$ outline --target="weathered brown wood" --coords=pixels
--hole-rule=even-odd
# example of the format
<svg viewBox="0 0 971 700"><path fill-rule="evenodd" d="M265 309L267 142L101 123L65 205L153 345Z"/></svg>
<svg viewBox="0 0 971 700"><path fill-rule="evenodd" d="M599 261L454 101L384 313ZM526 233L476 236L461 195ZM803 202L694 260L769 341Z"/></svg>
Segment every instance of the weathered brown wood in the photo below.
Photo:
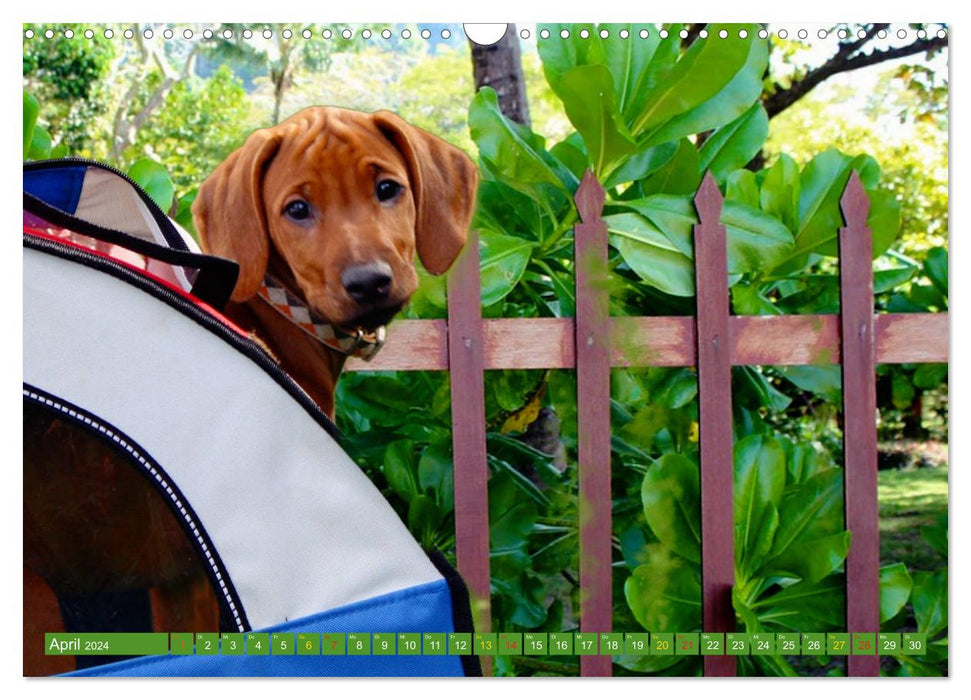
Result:
<svg viewBox="0 0 971 700"><path fill-rule="evenodd" d="M445 370L449 369L447 333L447 324L444 319L428 320L417 320L399 319L388 326L386 344L370 362L350 357L345 366L345 371L414 370Z"/></svg>
<svg viewBox="0 0 971 700"><path fill-rule="evenodd" d="M574 318L525 318L521 319L483 319L484 356L486 369L547 369L564 368L572 369L576 366L575 327Z"/></svg>
<svg viewBox="0 0 971 700"><path fill-rule="evenodd" d="M611 366L627 367L662 366L673 367L693 366L696 362L695 319L691 317L612 317L611 322Z"/></svg>
<svg viewBox="0 0 971 700"><path fill-rule="evenodd" d="M470 232L466 248L452 269L448 281L448 346L453 434L454 498L457 567L468 586L475 630L479 632L491 631L491 615L489 546L488 471L486 450L482 328L481 316L479 250L477 232ZM491 658L484 655L481 659L484 675L491 675Z"/></svg>
<svg viewBox="0 0 971 700"><path fill-rule="evenodd" d="M575 197L581 221L574 229L576 264L576 347L579 496L579 526L580 630L586 632L610 632L612 627L611 458L610 425L609 297L607 285L607 229L600 217L605 199L605 191L592 173L587 172ZM612 670L610 656L580 656L580 667L582 676L610 676Z"/></svg>
<svg viewBox="0 0 971 700"><path fill-rule="evenodd" d="M838 362L839 348L839 334L838 317L834 316L763 316L735 317L731 319L732 343L732 365L808 365L831 364Z"/></svg>
<svg viewBox="0 0 971 700"><path fill-rule="evenodd" d="M699 410L699 444L701 469L702 605L702 629L708 632L725 632L734 630L734 614L731 593L734 582L734 527L731 380L731 341L729 319L726 228L719 223L723 199L710 171L705 177L694 201L700 221L694 228L694 247L697 312L697 339ZM734 656L704 656L704 673L709 676L733 676L737 673Z"/></svg>
<svg viewBox="0 0 971 700"><path fill-rule="evenodd" d="M888 364L919 363L948 363L949 314L945 313L897 314L878 314L875 318L876 362Z"/></svg>
<svg viewBox="0 0 971 700"><path fill-rule="evenodd" d="M838 315L792 315L788 316L730 316L729 324L732 342L731 365L790 365L839 364L840 358ZM484 369L571 369L575 367L574 320L569 318L539 318L531 319L483 319ZM611 317L610 322L610 362L612 367L693 366L697 363L694 317ZM875 314L876 362L883 364L948 362L949 316L945 313ZM389 327L388 343L371 363L350 359L344 371L407 370L448 370L445 320L398 320Z"/></svg>
<svg viewBox="0 0 971 700"><path fill-rule="evenodd" d="M847 610L847 630L851 633L879 633L879 532L878 525L875 347L874 336L872 252L871 232L866 224L870 204L858 175L853 170L841 200L841 206L846 226L839 229L839 257L841 296L842 369L844 430L844 480L846 525L852 537L846 564ZM879 656L849 656L848 674L854 676L875 676L879 674Z"/></svg>

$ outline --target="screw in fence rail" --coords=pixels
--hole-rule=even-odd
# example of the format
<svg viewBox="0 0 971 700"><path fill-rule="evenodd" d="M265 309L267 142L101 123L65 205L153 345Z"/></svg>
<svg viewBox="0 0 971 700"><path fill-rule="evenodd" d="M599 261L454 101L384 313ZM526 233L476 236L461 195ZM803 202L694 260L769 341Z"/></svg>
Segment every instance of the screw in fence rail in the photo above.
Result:
<svg viewBox="0 0 971 700"><path fill-rule="evenodd" d="M580 628L582 632L610 632L612 627L611 468L610 416L609 293L607 282L607 228L601 217L606 193L592 172L587 171L574 197L581 221L575 227L576 322L575 329L576 354L580 553ZM611 676L611 656L580 656L581 676Z"/></svg>
<svg viewBox="0 0 971 700"><path fill-rule="evenodd" d="M448 347L453 434L454 502L457 567L468 586L474 626L477 632L491 632L490 566L489 558L488 469L486 451L482 328L481 317L480 260L477 231L471 231L464 251L453 267L448 279ZM491 675L491 658L485 655L481 658L483 675Z"/></svg>
<svg viewBox="0 0 971 700"><path fill-rule="evenodd" d="M867 223L870 204L857 172L853 170L839 202L846 226L839 228L839 248L842 387L844 422L844 482L846 526L852 537L846 564L847 630L852 633L879 633L879 531L877 481L876 392L872 255L872 235ZM849 656L847 674L855 676L875 676L879 674L879 656Z"/></svg>
<svg viewBox="0 0 971 700"><path fill-rule="evenodd" d="M731 387L731 339L729 333L729 311L726 228L719 223L723 204L723 198L712 175L708 171L694 199L699 222L694 228L694 240L699 410L699 439L701 470L702 556L702 596L703 630L707 632L726 632L734 630L734 615L731 593L734 582L733 455ZM732 656L706 656L703 661L705 674L711 676L735 676L736 662Z"/></svg>

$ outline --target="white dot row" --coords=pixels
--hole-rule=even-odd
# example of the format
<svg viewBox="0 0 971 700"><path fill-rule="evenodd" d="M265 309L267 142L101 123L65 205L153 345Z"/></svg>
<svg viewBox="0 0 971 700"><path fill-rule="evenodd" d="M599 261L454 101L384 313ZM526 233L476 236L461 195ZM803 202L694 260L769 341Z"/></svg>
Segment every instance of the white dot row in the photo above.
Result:
<svg viewBox="0 0 971 700"><path fill-rule="evenodd" d="M329 39L339 36L345 39L351 39L356 35L349 27L336 32L328 28L321 31L321 38ZM912 31L918 39L925 39L929 36L925 29L912 30L898 29L895 34L900 39L906 39ZM851 32L845 28L834 32L840 40L849 39ZM226 40L234 38L234 31L227 28L218 33ZM208 28L200 32L203 38L211 40L217 33ZM288 28L281 31L279 35L288 40L294 37L294 31ZM360 38L370 39L376 34L369 29L360 30ZM775 33L779 39L789 39L789 30L782 28ZM171 39L176 35L173 29L169 28L161 32L162 38ZM794 35L799 39L807 39L810 33L805 29L799 29ZM722 29L716 33L717 38L726 39L733 34L726 29ZM551 38L551 30L543 29L537 33L542 40ZM404 39L410 39L414 33L406 28L400 31L399 36ZM625 28L618 31L616 35L623 39L630 38L631 32ZM245 39L250 39L255 35L251 29L244 29L239 34ZM390 39L394 33L387 28L378 33L383 39ZM431 39L432 31L423 28L418 34L423 39ZM310 39L315 35L309 28L299 32L304 39ZM833 32L821 28L817 33L818 38L825 39ZM274 30L264 29L260 32L264 39L273 38ZM120 33L127 39L134 38L135 31L129 28ZM193 29L182 30L182 38L190 39L194 37ZM650 38L650 30L642 29L636 33L642 39ZM577 32L578 37L588 39L591 32L585 28ZM53 29L46 29L42 36L52 40L56 34ZM33 39L37 35L31 28L24 31L25 39ZM875 36L885 40L891 33L886 30L879 30ZM610 30L603 28L599 30L599 37L606 39L610 37ZM449 39L453 33L447 28L440 32L441 39ZM154 37L153 29L146 29L141 33L147 40ZM109 28L104 30L104 36L109 39L114 38L116 32ZM529 39L531 35L530 29L521 29L520 36L524 39ZM756 34L763 39L768 38L770 34L764 27ZM559 31L560 38L567 39L572 35L569 29ZM90 39L96 34L93 29L85 29L83 37ZM63 36L70 39L76 35L72 29L64 29ZM662 29L658 31L659 38L666 39L669 35L668 29ZM748 37L747 29L739 29L736 35L743 39ZM710 38L708 30L703 28L698 35L702 39ZM936 33L937 38L942 39L948 35L942 27ZM866 31L860 28L856 34L859 39L866 38ZM683 29L678 34L683 39L689 36L689 30Z"/></svg>
<svg viewBox="0 0 971 700"><path fill-rule="evenodd" d="M329 39L339 36L345 39L354 38L354 32L350 29L346 28L336 32L330 29L321 30L322 39ZM234 30L226 28L217 34L226 40L236 37ZM176 35L173 29L169 28L161 31L161 36L166 39L171 39ZM284 39L292 39L296 33L288 28L279 32ZM245 39L251 39L256 34L253 30L245 29L238 33ZM201 32L202 38L211 39L218 33L208 28ZM370 39L376 34L368 28L360 31L360 36L365 39ZM414 33L406 28L400 31L399 36L404 39L410 39ZM192 29L186 28L181 33L183 38L192 39L195 35ZM385 29L378 33L383 39L389 39L394 35L390 29ZM127 39L135 37L135 30L129 28L120 33ZM271 39L274 34L273 30L263 29L260 33L264 39ZM152 39L155 35L155 31L149 28L142 32L143 38ZM56 34L54 30L46 29L41 36L52 40ZM431 39L431 30L424 29L417 33L424 39ZM115 38L116 32L108 27L103 33L107 39ZM305 29L300 32L304 39L311 39L314 35L310 29ZM37 35L31 28L24 31L25 39L32 39ZM453 33L448 29L442 29L441 39L449 39ZM85 38L92 39L95 34L94 30L87 29L82 33ZM64 29L63 36L69 39L75 36L73 29Z"/></svg>

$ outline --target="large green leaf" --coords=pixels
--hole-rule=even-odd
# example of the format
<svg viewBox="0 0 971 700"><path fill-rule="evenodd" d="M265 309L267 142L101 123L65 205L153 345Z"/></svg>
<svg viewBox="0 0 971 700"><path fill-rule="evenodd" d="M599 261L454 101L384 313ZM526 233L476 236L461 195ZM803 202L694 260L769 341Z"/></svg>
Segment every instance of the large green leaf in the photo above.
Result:
<svg viewBox="0 0 971 700"><path fill-rule="evenodd" d="M762 91L762 81L768 62L768 44L765 40L754 39L749 45L747 58L742 68L738 70L725 86L710 98L699 105L669 120L647 137L646 144L650 145L675 140L722 126L738 118L759 101Z"/></svg>
<svg viewBox="0 0 971 700"><path fill-rule="evenodd" d="M763 171L764 175L760 187L760 202L762 210L768 214L783 222L790 231L798 230L800 190L800 172L797 164L792 158L785 154L781 154L774 164L768 169Z"/></svg>
<svg viewBox="0 0 971 700"><path fill-rule="evenodd" d="M614 101L613 80L607 68L602 65L577 66L564 75L558 91L570 121L582 136L595 173L602 177L614 163L635 152L638 147L627 132Z"/></svg>
<svg viewBox="0 0 971 700"><path fill-rule="evenodd" d="M840 568L845 560L851 543L851 532L846 531L833 535L811 540L802 540L792 544L772 559L760 573L764 575L789 575L812 582L818 582Z"/></svg>
<svg viewBox="0 0 971 700"><path fill-rule="evenodd" d="M553 24L537 24L537 32L549 31L549 38L545 39L540 38L537 42L537 49L543 65L544 74L550 87L559 95L560 87L567 73L576 67L603 63L604 55L600 37L595 26L589 23L579 24ZM580 34L582 30L587 30L588 36L585 40ZM570 35L563 39L562 32L566 32Z"/></svg>
<svg viewBox="0 0 971 700"><path fill-rule="evenodd" d="M701 183L702 173L699 163L700 157L696 148L686 137L676 144L675 153L657 168L648 173L646 178L637 183L637 191L644 196L655 194L681 194L693 196ZM668 141L653 148L670 148L672 143ZM620 168L618 172L623 172L636 157Z"/></svg>
<svg viewBox="0 0 971 700"><path fill-rule="evenodd" d="M931 249L927 252L924 264L924 272L931 281L934 286L941 294L946 299L948 295L949 288L948 283L948 254L946 249L942 247L936 247Z"/></svg>
<svg viewBox="0 0 971 700"><path fill-rule="evenodd" d="M821 631L845 630L845 578L841 575L833 575L819 582L801 581L760 599L751 605L764 629L770 630L783 629L804 632L808 630Z"/></svg>
<svg viewBox="0 0 971 700"><path fill-rule="evenodd" d="M34 131L39 113L39 103L31 94L24 90L23 93L23 158L26 160L32 144Z"/></svg>
<svg viewBox="0 0 971 700"><path fill-rule="evenodd" d="M654 60L659 48L663 42L655 26L648 24L611 24L599 25L599 29L606 29L609 35L601 41L604 62L613 77L617 107L620 113L624 115L636 111L638 102L650 89L651 72L649 68ZM628 38L622 38L621 33L625 29L629 34ZM668 46L673 48L674 42L669 39ZM641 32L647 32L647 37L641 37Z"/></svg>
<svg viewBox="0 0 971 700"><path fill-rule="evenodd" d="M758 25L745 25L748 35L744 40L737 35L741 26L713 24L707 28L711 35L717 35L724 29L728 34L725 39L713 37L709 40L695 41L670 68L659 73L652 88L637 112L630 115L630 129L635 138L656 130L666 122L701 105L724 89L746 64L753 42L765 42L756 36Z"/></svg>
<svg viewBox="0 0 971 700"><path fill-rule="evenodd" d="M135 162L127 173L155 202L164 212L170 212L175 194L174 183L163 165L150 158L142 158Z"/></svg>
<svg viewBox="0 0 971 700"><path fill-rule="evenodd" d="M779 521L778 508L784 491L786 474L785 453L781 444L775 439L758 435L750 435L736 442L734 453L734 510L736 559L744 577L757 568L770 550Z"/></svg>
<svg viewBox="0 0 971 700"><path fill-rule="evenodd" d="M627 264L645 281L667 293L679 296L694 295L693 227L697 220L693 202L689 196L658 195L617 203L614 210L630 209L637 214L608 214L604 218L611 236L611 242L619 251ZM727 229L728 273L738 274L771 266L773 260L780 259L791 246L791 235L779 221L753 208L736 202L726 201L721 218Z"/></svg>
<svg viewBox="0 0 971 700"><path fill-rule="evenodd" d="M536 244L523 239L491 232L483 232L480 236L482 302L484 306L489 306L499 301L509 294L522 277Z"/></svg>
<svg viewBox="0 0 971 700"><path fill-rule="evenodd" d="M881 567L879 572L880 600L880 621L884 622L891 619L901 611L910 597L913 586L913 582L906 567L902 562Z"/></svg>
<svg viewBox="0 0 971 700"><path fill-rule="evenodd" d="M700 498L699 471L697 465L681 454L669 453L657 460L648 470L642 483L641 496L646 519L652 531L664 545L682 558L695 563L700 563Z"/></svg>
<svg viewBox="0 0 971 700"><path fill-rule="evenodd" d="M390 444L385 452L383 465L385 477L390 487L403 499L410 502L418 493L415 477L415 463L414 443L409 440L400 440Z"/></svg>
<svg viewBox="0 0 971 700"><path fill-rule="evenodd" d="M680 144L676 142L667 142L641 151L626 159L618 168L611 172L604 182L605 188L610 189L624 183L641 180L656 172L671 162L679 150ZM693 171L697 172L697 167L693 165ZM697 161L697 155L695 155L695 164Z"/></svg>
<svg viewBox="0 0 971 700"><path fill-rule="evenodd" d="M756 102L751 108L738 118L713 132L705 141L700 151L702 170L710 170L719 183L731 172L746 165L761 149L768 135L769 122L767 113L761 103Z"/></svg>
<svg viewBox="0 0 971 700"><path fill-rule="evenodd" d="M844 223L839 203L851 171L856 170L861 176L864 186L871 185L867 192L871 204L867 224L872 229L874 257L882 255L896 237L900 219L900 205L892 194L872 189L879 176L879 168L874 160L868 156L853 158L834 149L828 149L814 158L803 170L800 177L800 194L798 216L798 229L795 235L795 245L782 261L777 262L780 272L791 272L801 269L806 263L811 253L832 256L837 256L839 229Z"/></svg>
<svg viewBox="0 0 971 700"><path fill-rule="evenodd" d="M491 477L489 483L489 505L490 545L492 552L501 554L513 550L519 550L524 553L528 536L536 522L537 512L535 504L531 501L522 499L514 482L508 474L502 473Z"/></svg>
<svg viewBox="0 0 971 700"><path fill-rule="evenodd" d="M446 447L442 445L429 445L423 452L418 464L418 482L422 492L432 494L442 513L446 514L452 511L454 498L453 467L451 457Z"/></svg>
<svg viewBox="0 0 971 700"><path fill-rule="evenodd" d="M780 521L772 551L772 556L781 557L791 548L840 535L845 531L843 512L842 470L834 468L821 471L805 481L789 488L784 495L779 507ZM808 577L818 572L817 562L813 562L813 566L800 573ZM828 552L839 545L838 539L829 539L827 545L822 545ZM775 564L773 560L764 566L764 571L771 571ZM787 566L794 565L790 557L785 560ZM808 549L814 549L811 544Z"/></svg>
<svg viewBox="0 0 971 700"><path fill-rule="evenodd" d="M624 583L624 591L627 602L637 621L646 629L653 632L666 632L693 631L699 629L701 622L701 588L698 567L679 557L660 545L654 544L646 547L646 563L637 567Z"/></svg>
<svg viewBox="0 0 971 700"><path fill-rule="evenodd" d="M819 395L832 402L839 402L841 395L841 370L839 365L822 365L816 366L806 365L777 367L777 371L799 388Z"/></svg>
<svg viewBox="0 0 971 700"><path fill-rule="evenodd" d="M919 631L932 638L948 627L948 577L946 569L934 572L918 572L914 573L911 600Z"/></svg>
<svg viewBox="0 0 971 700"><path fill-rule="evenodd" d="M694 294L694 270L691 256L682 252L684 241L671 238L667 233L678 234L663 231L646 218L634 213L603 216L610 235L610 242L620 253L626 263L642 280L666 293L678 296L690 296Z"/></svg>
<svg viewBox="0 0 971 700"><path fill-rule="evenodd" d="M547 196L543 186L559 189L570 196L562 178L563 172L569 173L564 167L559 173L541 154L539 143L520 125L515 125L504 117L499 108L497 94L490 88L483 86L472 100L469 110L469 126L471 135L478 148L481 161L498 179L535 199L543 200Z"/></svg>

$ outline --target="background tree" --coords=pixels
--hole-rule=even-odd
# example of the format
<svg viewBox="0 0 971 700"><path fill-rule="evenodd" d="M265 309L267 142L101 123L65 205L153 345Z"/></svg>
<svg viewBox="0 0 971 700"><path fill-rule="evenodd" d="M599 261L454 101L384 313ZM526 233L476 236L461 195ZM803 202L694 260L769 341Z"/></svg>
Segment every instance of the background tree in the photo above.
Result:
<svg viewBox="0 0 971 700"><path fill-rule="evenodd" d="M520 41L515 24L508 24L504 36L497 42L490 45L481 45L469 39L476 92L483 86L491 87L497 94L501 111L507 117L513 121L527 126L531 124L521 57Z"/></svg>

